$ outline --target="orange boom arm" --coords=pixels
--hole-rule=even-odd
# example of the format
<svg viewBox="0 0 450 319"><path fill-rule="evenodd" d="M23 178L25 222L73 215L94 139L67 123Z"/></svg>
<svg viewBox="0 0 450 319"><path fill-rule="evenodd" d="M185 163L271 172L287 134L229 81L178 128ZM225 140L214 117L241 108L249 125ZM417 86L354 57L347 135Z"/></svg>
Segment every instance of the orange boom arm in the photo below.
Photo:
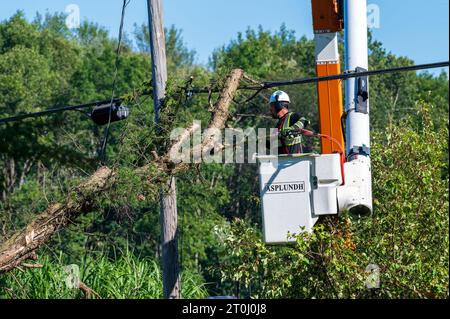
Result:
<svg viewBox="0 0 450 319"><path fill-rule="evenodd" d="M340 0L312 0L313 24L316 47L315 53L316 59L316 72L318 77L339 74L341 73L340 59L338 49L338 40L337 35L343 28L343 15ZM340 151L340 147L333 140L333 139L339 142L342 147L344 144L344 135L341 118L343 114L343 107L342 88L340 79L331 81L325 81L317 83L319 116L320 132L325 135L332 137L332 139L321 138L322 154L329 154Z"/></svg>

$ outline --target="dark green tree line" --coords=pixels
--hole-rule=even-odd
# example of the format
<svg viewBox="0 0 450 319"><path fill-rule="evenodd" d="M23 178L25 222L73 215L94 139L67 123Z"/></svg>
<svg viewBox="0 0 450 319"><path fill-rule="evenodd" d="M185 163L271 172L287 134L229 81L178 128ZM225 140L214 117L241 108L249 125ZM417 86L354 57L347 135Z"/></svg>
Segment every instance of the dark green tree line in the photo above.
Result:
<svg viewBox="0 0 450 319"><path fill-rule="evenodd" d="M448 143L442 137L448 125L448 79L446 73L436 78L428 74L401 73L371 78L371 124L374 135L374 163L376 208L373 221L360 223L345 216L341 221L328 221L312 240L313 247L322 249L324 261L307 257L307 240L299 238L297 247L277 250L264 246L259 239L260 216L257 165L253 164L222 165L208 164L178 176L178 209L180 216L180 247L183 269L201 274L211 294L232 294L235 283L241 282L244 294L262 297L371 297L353 281L362 279L361 268L373 260L383 268L389 288L376 296L397 297L405 296L420 297L448 295L448 288L443 281L448 274L442 267L448 260L448 238L444 234L448 214L443 214L448 199L443 194L448 176ZM79 263L83 257L116 259L116 252L130 249L136 256L159 257L159 218L157 194L144 194L143 186L127 172L152 160L152 151L157 150L162 138L154 133L151 97L133 97L151 77L150 57L148 53L148 32L145 25L135 27L132 41L127 35L119 65L117 96L128 94L132 112L129 121L112 124L107 152L107 164L119 168L130 181L111 193L101 209L92 212L54 238L51 244L41 249L40 254L50 257L62 252L61 258L54 258L57 263ZM63 15L38 16L31 24L19 13L0 24L0 116L5 117L24 112L40 111L47 108L110 98L117 42L103 27L87 22L74 32L65 27ZM68 112L44 118L29 120L0 127L0 192L0 238L23 226L50 203L64 197L70 187L101 165L98 152L104 131L79 112ZM213 53L209 67L196 65L194 51L188 49L183 41L181 31L172 26L166 30L169 74L183 86L192 75L196 86L204 86L218 82L231 68L242 68L254 81L298 78L314 76L314 42L282 27L276 33L249 29ZM273 127L273 120L266 118L268 92L264 92L248 103L249 92L241 92L233 105L234 117L228 122L231 127ZM209 118L207 95L195 95L189 99L183 97L169 120L171 127L187 127L194 120L201 120L204 128ZM313 128L318 130L316 86L312 85L283 87L291 95L294 110L302 113L311 120ZM387 52L380 43L370 39L370 68L375 69L413 64L410 59ZM423 182L436 182L434 193L426 192L424 183L412 201L413 183L406 178L415 170L424 171ZM426 224L426 214L434 214L433 224ZM406 287L406 280L416 282L415 290ZM421 234L419 227L432 231L437 235ZM287 259L291 273L299 274L285 277ZM408 264L412 258L419 261L416 268ZM396 244L400 254L390 256ZM426 240L435 243L434 249L426 245ZM433 208L431 203L438 201L442 204ZM377 235L368 240L366 232ZM438 260L437 251L444 249ZM332 237L339 231L343 236ZM398 223L394 218L404 216ZM395 260L389 266L386 260Z"/></svg>

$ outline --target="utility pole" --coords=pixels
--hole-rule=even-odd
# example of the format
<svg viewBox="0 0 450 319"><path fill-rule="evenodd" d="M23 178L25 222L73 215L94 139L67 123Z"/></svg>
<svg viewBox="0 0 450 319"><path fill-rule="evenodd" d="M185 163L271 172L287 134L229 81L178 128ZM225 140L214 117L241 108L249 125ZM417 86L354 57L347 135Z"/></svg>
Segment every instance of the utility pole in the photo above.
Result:
<svg viewBox="0 0 450 319"><path fill-rule="evenodd" d="M177 220L176 183L175 177L170 177L165 189L161 190L160 215L162 250L163 286L164 298L169 299L179 299L181 286L180 279L180 269L178 259L178 252L177 231L178 233ZM153 94L155 119L155 123L159 123L161 101L164 99L167 79L167 71L164 30L162 0L147 0L148 8L150 42L152 62Z"/></svg>

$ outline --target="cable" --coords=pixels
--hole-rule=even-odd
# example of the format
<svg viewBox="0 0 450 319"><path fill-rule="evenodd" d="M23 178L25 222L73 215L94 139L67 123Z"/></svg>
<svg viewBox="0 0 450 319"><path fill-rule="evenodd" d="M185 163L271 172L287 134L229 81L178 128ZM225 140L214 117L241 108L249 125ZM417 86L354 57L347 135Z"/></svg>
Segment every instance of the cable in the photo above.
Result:
<svg viewBox="0 0 450 319"><path fill-rule="evenodd" d="M371 76L392 73L413 71L443 67L449 67L449 61L444 62L441 62L409 66L384 69L367 71L360 72L354 71L350 71L339 74L327 76L306 78L289 80L275 81L265 81L256 86L244 86L239 88L239 90L255 90L259 92L265 89L269 89L274 87L296 85L335 80L342 79L340 80L365 76ZM196 93L209 93L212 88L192 88L189 92ZM211 92L217 92L220 90L216 89ZM253 96L256 97L257 93Z"/></svg>
<svg viewBox="0 0 450 319"><path fill-rule="evenodd" d="M180 220L179 225L180 229L179 240L179 267L180 281L182 280L181 276L182 276L184 270L183 267L183 248L184 222L184 210L182 214L180 214ZM179 288L180 290L180 295L182 296L183 289L183 285L181 283Z"/></svg>
<svg viewBox="0 0 450 319"><path fill-rule="evenodd" d="M411 66L360 72L351 71L352 72L329 76L300 79L295 80L263 82L260 86L249 86L238 88L241 90L256 90L259 94L261 90L270 88L276 86L304 84L323 81L352 78L367 75L367 76L384 74L389 73L409 71L442 67L449 66L449 62L441 62L435 63ZM100 101L84 104L72 106L67 106L60 108L55 108L40 112L23 114L7 118L0 119L0 124L18 121L28 118L43 116L66 111L107 104L111 104L110 99L105 101ZM187 89L188 93L205 93L216 92L210 88L190 88L192 89ZM123 100L119 98L115 98L112 103L118 103Z"/></svg>
<svg viewBox="0 0 450 319"><path fill-rule="evenodd" d="M28 118L32 118L44 116L59 113L66 111L76 110L77 111L86 108L108 104L112 101L109 99L107 100L97 101L84 104L70 106L66 106L58 108L54 108L39 112L22 114L16 116L0 119L0 124L3 124L7 123L20 121ZM115 98L113 103L119 103L123 100L120 98Z"/></svg>
<svg viewBox="0 0 450 319"><path fill-rule="evenodd" d="M282 81L278 81L264 82L263 84L266 88L270 88L280 86L303 84L325 81L354 78L359 77L365 76L369 76L392 73L399 72L415 71L425 69L429 69L449 66L449 61L445 62L442 62L402 67L397 67L393 68L376 70L359 72L355 71L350 71L342 74L320 77Z"/></svg>
<svg viewBox="0 0 450 319"><path fill-rule="evenodd" d="M346 160L345 155L345 150L341 143L336 139L333 137L326 134L316 133L312 131L304 129L301 129L297 130L291 130L290 133L294 135L303 135L307 137L310 137L323 138L327 139L338 146L339 150L338 152L340 156L341 162L341 171L342 181L345 185L345 183L344 164Z"/></svg>
<svg viewBox="0 0 450 319"><path fill-rule="evenodd" d="M102 146L100 152L101 163L104 164L106 155L106 148L108 140L110 127L111 123L111 113L114 100L115 93L117 81L120 58L122 43L123 34L123 30L126 8L132 0L123 0L123 5L122 9L120 26L119 30L118 45L116 52L115 67L113 79L111 99L110 102L108 123L106 128Z"/></svg>
<svg viewBox="0 0 450 319"><path fill-rule="evenodd" d="M328 135L319 133L316 133L312 131L304 129L300 129L298 130L290 130L289 133L293 135L303 135L307 137L313 137L324 138L329 140L337 145L339 149L339 153L341 154L345 154L345 151L343 147L340 142L336 139Z"/></svg>
<svg viewBox="0 0 450 319"><path fill-rule="evenodd" d="M257 96L262 90L278 86L298 85L331 80L353 78L363 76L370 76L391 73L411 71L436 68L449 66L449 61L445 62L442 62L394 68L376 70L361 72L357 72L353 71L336 75L321 77L299 79L280 81L267 81L257 86L248 86L240 87L239 90L256 90L258 94L254 94L253 98ZM67 106L60 108L55 108L40 112L23 114L7 118L0 119L0 124L18 121L28 118L43 116L56 113L100 105L109 103L112 104L110 100L107 100L72 106ZM194 93L202 93L219 92L219 90L213 90L210 88L184 88L190 97ZM112 103L117 103L123 100L117 97ZM250 98L245 101L249 102Z"/></svg>

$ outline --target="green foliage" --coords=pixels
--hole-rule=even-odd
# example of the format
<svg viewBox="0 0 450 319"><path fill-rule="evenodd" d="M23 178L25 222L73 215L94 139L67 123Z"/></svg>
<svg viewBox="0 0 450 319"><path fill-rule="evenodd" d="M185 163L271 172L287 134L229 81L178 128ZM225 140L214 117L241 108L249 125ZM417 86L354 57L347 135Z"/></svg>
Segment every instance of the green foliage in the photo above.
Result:
<svg viewBox="0 0 450 319"><path fill-rule="evenodd" d="M443 169L449 166L444 160L448 151L448 126L435 132L427 104L420 103L417 111L419 116L406 118L399 126L390 126L387 131L374 133L373 154L373 182L374 212L372 217L362 220L346 215L325 218L315 228L313 233L296 235L296 243L289 247L273 247L262 244L260 235L247 223L237 219L230 228L219 229L219 237L223 240L223 260L219 269L224 280L239 281L252 292L251 297L330 298L448 298L449 222L448 174L443 176ZM364 271L369 264L376 264L380 269L381 289L368 290L364 286L369 274Z"/></svg>
<svg viewBox="0 0 450 319"><path fill-rule="evenodd" d="M215 51L212 56L211 65L214 71L222 75L232 68L241 68L249 75L259 80L280 80L306 77L315 75L314 42L304 37L296 39L294 31L288 31L283 24L278 32L273 33L263 30L261 26L257 31L249 29L244 33L238 33L237 39L232 41L227 45ZM300 87L284 87L293 102L292 109L300 112L308 118L315 118L317 114L316 99L316 89L314 84ZM259 98L254 104L244 105L238 109L238 113L247 113L268 114L267 99ZM258 124L268 124L267 121Z"/></svg>
<svg viewBox="0 0 450 319"><path fill-rule="evenodd" d="M88 256L78 261L80 281L93 290L91 298L100 299L155 299L162 298L162 273L157 262L147 258L140 258L135 256L129 251L121 251L114 261L103 255L92 257ZM83 298L87 297L81 290L67 286L68 276L64 269L65 264L63 258L60 256L56 258L44 257L37 261L42 264L42 268L15 270L0 278L0 299L8 298L19 299L66 299ZM207 293L198 274L185 271L182 276L182 293L184 298L191 299L205 298Z"/></svg>
<svg viewBox="0 0 450 319"><path fill-rule="evenodd" d="M166 51L168 52L167 61L168 74L184 72L182 69L191 70L195 67L194 63L195 57L195 51L188 49L182 39L182 30L176 29L174 25L169 28L165 28L166 46ZM135 24L135 29L134 34L136 38L137 46L140 52L150 53L150 38L148 26L146 23L139 26Z"/></svg>
<svg viewBox="0 0 450 319"><path fill-rule="evenodd" d="M414 106L417 101L421 100L434 106L432 116L438 126L443 124L441 119L448 116L448 75L443 72L440 77L434 77L426 73L418 75L413 72L403 72L401 73L394 73L381 76L374 76L370 78L370 87L372 99L371 100L371 126L375 129L383 129L390 124L397 124L402 120L415 111ZM406 57L398 57L384 49L381 42L373 40L370 33L369 40L369 65L372 70L414 65L414 61Z"/></svg>
<svg viewBox="0 0 450 319"><path fill-rule="evenodd" d="M436 77L427 74L404 73L370 78L372 130L374 134L373 157L375 213L369 220L358 220L345 214L337 218L322 218L313 235L297 235L295 244L287 247L270 247L261 242L257 165L252 164L223 165L213 164L192 166L190 170L177 176L177 205L179 216L179 244L185 283L184 292L186 297L204 297L206 287L210 294L234 294L234 286L239 285L242 297L305 298L448 297L448 213L448 142L446 138L448 123L448 79L446 74ZM61 266L68 263L81 264L82 280L104 298L160 298L160 274L155 262L160 256L159 189L155 184L168 176L158 171L153 160L167 151L172 128L186 128L198 119L205 128L210 118L209 107L218 94L188 96L183 87L223 86L223 76L232 68L243 68L248 76L244 83L253 85L254 81L298 78L314 76L314 41L298 37L283 26L276 32L249 29L234 40L214 52L209 69L195 64L195 54L184 45L180 31L173 26L166 30L169 80L160 124L155 126L152 100L147 94L151 93L148 31L145 26L136 27L137 52L129 40L125 41L119 67L116 95L123 97L132 111L129 120L111 124L106 164L116 170L118 183L98 198L99 208L80 217L77 223L58 233L46 247L39 250L44 269L17 270L0 278L0 296L7 298L81 298L82 292L65 289L61 281ZM0 24L0 116L9 116L24 112L40 111L51 107L110 98L117 40L111 39L106 29L85 21L77 31L67 30L62 14L38 16L31 24L19 13ZM0 127L0 236L5 237L26 224L51 203L63 199L71 188L101 165L98 154L105 133L80 112L65 113ZM265 118L268 92L264 92L251 101L243 103L254 92L240 91L233 102L228 126L239 128L274 127L273 120ZM313 128L318 131L316 85L282 87L293 99L292 109L311 120ZM411 60L386 52L381 43L370 40L370 64L372 69L413 64ZM364 286L366 266L372 262L381 267L381 289L368 291ZM142 180L133 170L148 164L148 179ZM139 256L154 256L155 260L136 258L130 253L120 256L129 249Z"/></svg>
<svg viewBox="0 0 450 319"><path fill-rule="evenodd" d="M236 67L244 69L249 74L261 78L270 76L271 78L289 74L295 70L301 69L301 72L312 75L314 71L314 44L303 37L299 40L297 40L293 31L288 31L284 25L274 34L263 30L261 25L257 31L248 28L245 34L238 33L237 40L232 40L230 44L214 52L212 60L212 66L216 71L225 68Z"/></svg>

